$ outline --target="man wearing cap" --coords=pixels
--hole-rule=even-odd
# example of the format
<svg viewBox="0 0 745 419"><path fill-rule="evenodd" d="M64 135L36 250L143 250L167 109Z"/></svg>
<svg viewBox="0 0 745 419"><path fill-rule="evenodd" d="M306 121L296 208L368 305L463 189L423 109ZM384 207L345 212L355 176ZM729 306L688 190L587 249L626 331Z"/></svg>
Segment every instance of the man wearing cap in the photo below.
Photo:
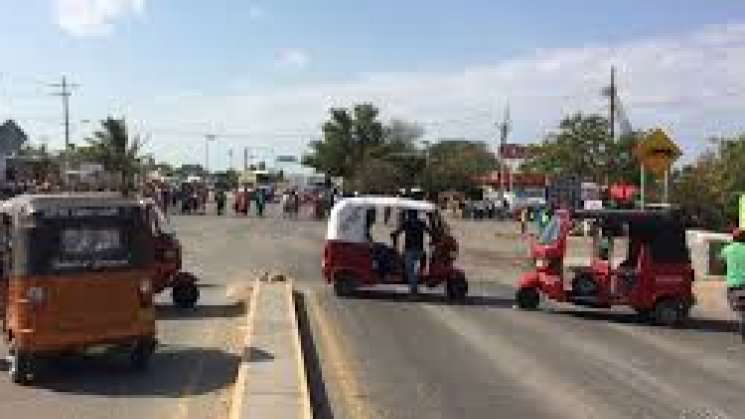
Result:
<svg viewBox="0 0 745 419"><path fill-rule="evenodd" d="M735 291L745 290L745 232L739 229L735 229L732 234L733 236L733 242L727 245L721 250L720 257L726 264L726 281L728 302L732 305Z"/></svg>

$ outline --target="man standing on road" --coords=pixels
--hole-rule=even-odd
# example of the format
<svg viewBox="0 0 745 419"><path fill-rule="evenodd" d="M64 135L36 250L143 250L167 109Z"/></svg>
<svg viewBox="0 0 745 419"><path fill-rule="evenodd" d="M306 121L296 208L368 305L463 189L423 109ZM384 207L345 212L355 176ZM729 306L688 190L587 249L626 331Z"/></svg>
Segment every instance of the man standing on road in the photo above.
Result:
<svg viewBox="0 0 745 419"><path fill-rule="evenodd" d="M431 235L431 231L424 221L419 219L417 210L408 210L406 219L403 222L391 235L395 244L401 232L405 232L404 259L406 274L412 296L418 294L418 274L420 262L424 253L424 233Z"/></svg>
<svg viewBox="0 0 745 419"><path fill-rule="evenodd" d="M528 215L528 211L527 207L520 209L519 217L520 219L521 234L525 236L527 229Z"/></svg>
<svg viewBox="0 0 745 419"><path fill-rule="evenodd" d="M726 276L727 296L731 306L733 305L734 291L741 291L745 289L745 232L737 228L733 232L733 242L724 247L720 254L720 258L726 262Z"/></svg>

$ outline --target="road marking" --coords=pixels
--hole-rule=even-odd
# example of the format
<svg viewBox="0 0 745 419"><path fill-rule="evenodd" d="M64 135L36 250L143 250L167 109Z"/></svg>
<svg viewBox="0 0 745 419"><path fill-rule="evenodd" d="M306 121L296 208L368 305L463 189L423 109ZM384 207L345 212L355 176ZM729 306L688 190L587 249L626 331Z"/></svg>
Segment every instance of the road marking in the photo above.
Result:
<svg viewBox="0 0 745 419"><path fill-rule="evenodd" d="M367 395L363 392L359 378L351 368L351 364L349 356L344 349L348 346L343 345L339 336L318 303L318 297L316 293L311 291L311 295L309 307L312 313L324 347L330 360L328 364L333 375L340 384L341 396L347 408L345 413L352 419L367 419L371 418L372 409Z"/></svg>
<svg viewBox="0 0 745 419"><path fill-rule="evenodd" d="M229 415L229 419L240 419L245 389L247 381L248 360L247 358L253 335L255 313L257 300L260 289L260 282L254 279L254 284L251 290L249 301L249 310L246 319L246 334L244 340L242 357L233 391L233 395Z"/></svg>
<svg viewBox="0 0 745 419"><path fill-rule="evenodd" d="M292 325L293 332L293 337L292 341L295 348L297 366L298 382L299 382L302 396L301 416L305 419L312 419L312 413L305 365L300 338L300 333L298 325L294 297L293 295L294 281L291 280L286 283L286 293L287 293L289 313Z"/></svg>

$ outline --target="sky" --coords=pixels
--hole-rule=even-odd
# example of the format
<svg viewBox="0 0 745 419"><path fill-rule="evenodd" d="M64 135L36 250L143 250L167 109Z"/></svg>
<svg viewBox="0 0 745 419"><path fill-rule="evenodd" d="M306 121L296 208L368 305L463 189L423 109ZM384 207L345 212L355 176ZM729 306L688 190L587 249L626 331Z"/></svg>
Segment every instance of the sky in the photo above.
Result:
<svg viewBox="0 0 745 419"><path fill-rule="evenodd" d="M614 2L571 0L461 0L297 1L293 0L0 0L3 18L0 37L0 120L15 118L35 143L58 149L64 145L61 98L54 94L63 75L76 84L70 100L72 142L81 143L105 116L126 117L132 132L147 138L147 149L164 162L206 164L205 134L216 135L209 145L209 167L218 170L229 166L241 164L245 147L255 160L305 152L308 142L318 138L329 108L370 101L380 107L383 120L396 118L419 122L425 129L425 139L464 138L495 143L497 126L509 104L512 123L510 141L521 143L538 141L557 126L562 117L578 111L608 113L608 101L599 94L608 83L611 65L618 68L619 93L633 128L663 127L681 146L689 160L705 149L709 137L745 133L745 2L733 0L629 0Z"/></svg>

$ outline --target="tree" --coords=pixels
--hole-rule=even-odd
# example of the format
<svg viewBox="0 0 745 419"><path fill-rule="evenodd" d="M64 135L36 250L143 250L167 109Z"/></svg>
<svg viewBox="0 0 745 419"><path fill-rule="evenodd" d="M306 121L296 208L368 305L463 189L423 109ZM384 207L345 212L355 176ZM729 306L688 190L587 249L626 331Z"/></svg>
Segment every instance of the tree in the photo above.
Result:
<svg viewBox="0 0 745 419"><path fill-rule="evenodd" d="M462 140L442 141L433 145L429 148L426 166L420 177L422 183L431 194L435 194L448 190L471 191L480 183L478 179L495 169L496 165L495 156L489 150L486 144L479 142L473 142Z"/></svg>
<svg viewBox="0 0 745 419"><path fill-rule="evenodd" d="M579 175L591 180L602 182L611 174L613 161L612 156L617 152L616 147L609 136L607 119L599 115L584 115L580 112L563 119L560 123L558 132L547 136L541 144L533 147L533 156L525 162L524 167L527 171L533 171L557 176L570 175Z"/></svg>
<svg viewBox="0 0 745 419"><path fill-rule="evenodd" d="M703 153L693 162L674 172L671 177L671 195L673 202L677 203L691 216L695 217L699 225L703 227L720 230L737 224L738 216L739 196L745 192L745 134L729 138L715 138L710 140L710 149Z"/></svg>
<svg viewBox="0 0 745 419"><path fill-rule="evenodd" d="M331 108L330 117L323 125L323 139L311 143L311 153L303 157L303 163L331 176L351 177L359 167L363 165L367 154L373 149L383 143L383 126L377 119L379 110L371 104L361 104L355 106L351 113L347 108Z"/></svg>
<svg viewBox="0 0 745 419"><path fill-rule="evenodd" d="M345 177L345 185L359 192L381 192L391 193L402 187L412 186L423 166L423 153L417 149L415 143L425 132L418 124L395 119L385 126L378 120L379 110L371 104L359 104L351 110L343 108L331 108L330 119L323 124L323 139L312 143L310 153L303 157L304 164L328 175Z"/></svg>
<svg viewBox="0 0 745 419"><path fill-rule="evenodd" d="M88 147L85 152L92 161L102 164L107 171L118 173L120 177L122 194L127 195L133 186L133 178L140 168L140 154L144 144L140 136L129 137L125 120L109 117L101 122L101 129L95 132L93 137L87 139Z"/></svg>

